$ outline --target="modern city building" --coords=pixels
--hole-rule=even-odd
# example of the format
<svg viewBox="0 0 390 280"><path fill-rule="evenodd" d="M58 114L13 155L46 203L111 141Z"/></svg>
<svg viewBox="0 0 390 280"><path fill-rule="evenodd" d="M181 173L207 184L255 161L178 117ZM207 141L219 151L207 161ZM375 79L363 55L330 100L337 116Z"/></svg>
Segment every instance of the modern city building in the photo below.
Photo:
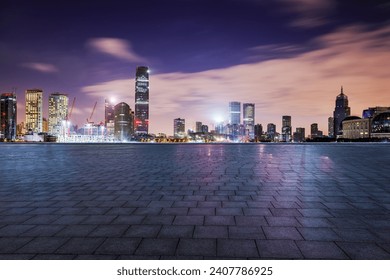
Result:
<svg viewBox="0 0 390 280"><path fill-rule="evenodd" d="M202 125L201 128L201 132L204 133L208 133L209 131L208 125Z"/></svg>
<svg viewBox="0 0 390 280"><path fill-rule="evenodd" d="M0 138L4 139L8 141L15 141L17 134L17 104L16 95L13 93L3 93L0 98Z"/></svg>
<svg viewBox="0 0 390 280"><path fill-rule="evenodd" d="M362 118L373 118L377 115L381 113L387 112L390 111L390 107L382 107L376 106L378 107L370 107L367 109L363 110L362 114Z"/></svg>
<svg viewBox="0 0 390 280"><path fill-rule="evenodd" d="M239 125L241 122L241 103L236 101L231 101L233 102L229 102L229 124L234 125Z"/></svg>
<svg viewBox="0 0 390 280"><path fill-rule="evenodd" d="M386 112L384 112L377 115L372 119L371 130L371 136L377 138L385 138L390 139L390 111Z"/></svg>
<svg viewBox="0 0 390 280"><path fill-rule="evenodd" d="M260 141L263 135L263 128L261 124L256 124L254 127L254 137L255 141Z"/></svg>
<svg viewBox="0 0 390 280"><path fill-rule="evenodd" d="M284 142L290 142L292 139L292 131L291 120L291 116L282 116L282 137L281 141Z"/></svg>
<svg viewBox="0 0 390 280"><path fill-rule="evenodd" d="M138 66L136 70L135 87L135 114L134 129L136 134L148 134L149 130L149 68L145 66Z"/></svg>
<svg viewBox="0 0 390 280"><path fill-rule="evenodd" d="M40 89L28 89L25 93L25 103L26 101L25 110L25 125L27 133L31 132L32 133L39 133L43 131L43 91Z"/></svg>
<svg viewBox="0 0 390 280"><path fill-rule="evenodd" d="M267 139L273 141L275 140L276 132L276 125L272 123L268 123L267 125L267 129L266 136L267 134Z"/></svg>
<svg viewBox="0 0 390 280"><path fill-rule="evenodd" d="M196 127L195 132L197 133L202 132L202 122L196 122Z"/></svg>
<svg viewBox="0 0 390 280"><path fill-rule="evenodd" d="M333 117L329 117L328 120L328 137L329 137L333 138L334 136L334 119Z"/></svg>
<svg viewBox="0 0 390 280"><path fill-rule="evenodd" d="M127 141L131 139L131 136L133 132L134 126L134 114L128 104L124 102L121 102L114 107L114 127L115 131L114 135L117 140L122 141Z"/></svg>
<svg viewBox="0 0 390 280"><path fill-rule="evenodd" d="M362 119L356 116L348 116L342 123L342 137L346 139L370 138L370 129L371 125L370 124L371 120L370 118Z"/></svg>
<svg viewBox="0 0 390 280"><path fill-rule="evenodd" d="M66 129L67 127L66 123L68 115L68 98L67 94L56 93L52 93L49 97L49 104L48 111L49 115L48 122L48 133L54 136L58 136L66 133Z"/></svg>
<svg viewBox="0 0 390 280"><path fill-rule="evenodd" d="M244 103L243 106L243 123L245 130L249 135L250 138L253 139L255 134L254 130L255 122L255 104L253 103Z"/></svg>
<svg viewBox="0 0 390 280"><path fill-rule="evenodd" d="M346 118L350 116L350 108L348 105L348 98L343 92L343 87L341 87L341 91L339 95L336 97L335 108L333 115L334 121L334 131L333 133L334 137L341 135L341 127L342 121Z"/></svg>
<svg viewBox="0 0 390 280"><path fill-rule="evenodd" d="M294 132L293 137L293 141L296 142L304 142L306 140L305 137L305 128L299 127L297 127L296 130L296 132Z"/></svg>
<svg viewBox="0 0 390 280"><path fill-rule="evenodd" d="M317 123L313 123L312 125L311 123L310 138L312 139L317 137L318 135L318 125Z"/></svg>
<svg viewBox="0 0 390 280"><path fill-rule="evenodd" d="M177 138L184 138L185 134L185 119L177 118L175 119L174 120L174 137Z"/></svg>
<svg viewBox="0 0 390 280"><path fill-rule="evenodd" d="M105 100L105 120L104 124L106 129L106 135L109 136L114 136L115 132L115 105L110 101L106 99Z"/></svg>

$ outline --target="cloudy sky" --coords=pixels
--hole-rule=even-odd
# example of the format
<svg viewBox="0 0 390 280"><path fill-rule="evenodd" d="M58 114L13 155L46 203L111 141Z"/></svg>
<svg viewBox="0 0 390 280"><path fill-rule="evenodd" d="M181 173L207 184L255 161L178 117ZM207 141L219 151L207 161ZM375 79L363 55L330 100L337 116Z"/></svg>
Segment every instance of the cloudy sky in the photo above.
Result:
<svg viewBox="0 0 390 280"><path fill-rule="evenodd" d="M390 5L387 1L315 0L179 0L106 1L72 0L44 1L1 0L0 5L0 92L9 92L16 88L18 103L18 122L24 121L24 91L30 88L44 89L46 113L48 94L55 92L68 93L70 100L76 97L72 120L81 126L89 116L96 101L98 105L92 121L99 122L104 120L104 99L115 98L117 102L124 101L134 109L134 78L136 65L150 66L150 132L172 134L174 117L186 118L186 128L194 127L196 121L201 121L212 128L217 119L227 120L228 102L233 101L256 103L256 123L275 123L280 132L282 115L291 115L293 128L305 127L308 134L310 124L316 122L323 131L327 133L327 118L332 115L335 99L343 84L353 115L360 115L364 108L375 106L390 106Z"/></svg>

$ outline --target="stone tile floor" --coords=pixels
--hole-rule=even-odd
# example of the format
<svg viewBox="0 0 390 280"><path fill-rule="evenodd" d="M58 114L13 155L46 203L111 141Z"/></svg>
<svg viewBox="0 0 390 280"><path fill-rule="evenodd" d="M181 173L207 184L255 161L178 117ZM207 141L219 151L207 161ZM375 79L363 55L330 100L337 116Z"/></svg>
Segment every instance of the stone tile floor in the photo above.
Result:
<svg viewBox="0 0 390 280"><path fill-rule="evenodd" d="M260 259L390 259L390 144L298 144L174 145L133 144L122 145L9 144L0 143L0 259Z"/></svg>

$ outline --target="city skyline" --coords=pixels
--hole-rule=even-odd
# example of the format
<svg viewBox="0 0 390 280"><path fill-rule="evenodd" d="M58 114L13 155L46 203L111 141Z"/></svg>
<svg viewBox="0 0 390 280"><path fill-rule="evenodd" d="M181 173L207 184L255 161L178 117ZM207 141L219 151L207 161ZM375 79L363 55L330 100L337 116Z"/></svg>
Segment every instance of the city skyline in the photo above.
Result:
<svg viewBox="0 0 390 280"><path fill-rule="evenodd" d="M104 100L115 98L117 103L125 102L135 110L134 69L140 65L148 65L150 69L150 133L172 132L172 120L179 116L186 119L186 126L195 128L196 120L206 124L212 129L218 119L228 120L227 103L234 100L255 104L255 124L274 123L280 132L282 115L292 116L292 128L303 127L309 132L311 123L318 123L318 128L326 133L334 108L334 99L343 84L353 115L361 116L362 110L371 107L389 105L390 86L386 61L390 58L389 21L390 7L383 1L373 1L365 4L348 1L316 1L286 0L273 3L262 3L255 1L223 1L223 10L220 1L207 2L203 1L169 1L162 4L155 1L132 4L121 3L92 5L89 1L70 4L60 1L55 5L41 1L30 3L5 1L0 12L3 20L0 30L3 40L0 48L6 59L0 61L1 76L0 93L11 92L15 86L18 103L18 122L24 119L24 91L33 88L43 88L44 116L48 116L48 96L55 92L67 94L70 100L77 97L72 117L80 127L91 113L94 103L98 103L93 122L104 121ZM148 14L135 11L143 5L148 5ZM104 13L107 22L103 27L98 21ZM88 10L88 22L81 16ZM34 21L25 20L33 15Z"/></svg>

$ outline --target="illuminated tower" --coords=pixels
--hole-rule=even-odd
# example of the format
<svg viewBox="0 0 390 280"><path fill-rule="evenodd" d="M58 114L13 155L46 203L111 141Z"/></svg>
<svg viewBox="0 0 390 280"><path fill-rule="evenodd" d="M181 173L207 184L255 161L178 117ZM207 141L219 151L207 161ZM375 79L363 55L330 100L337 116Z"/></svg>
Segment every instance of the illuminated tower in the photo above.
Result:
<svg viewBox="0 0 390 280"><path fill-rule="evenodd" d="M54 135L60 135L61 133L65 133L66 129L65 123L67 119L68 113L68 97L66 94L56 93L52 93L49 97L49 111L48 126L48 130L49 134Z"/></svg>
<svg viewBox="0 0 390 280"><path fill-rule="evenodd" d="M244 103L243 106L243 122L245 130L249 132L249 134L250 138L254 138L254 132L255 112L255 104L253 103Z"/></svg>
<svg viewBox="0 0 390 280"><path fill-rule="evenodd" d="M14 141L17 133L16 129L17 125L17 106L16 95L12 93L5 93L1 95L0 102L0 138L6 139L8 141Z"/></svg>
<svg viewBox="0 0 390 280"><path fill-rule="evenodd" d="M174 119L174 137L177 138L183 138L185 135L185 119L177 118L178 119Z"/></svg>
<svg viewBox="0 0 390 280"><path fill-rule="evenodd" d="M343 87L341 87L341 91L339 95L336 97L335 108L333 116L334 120L334 137L337 137L337 135L341 134L340 127L342 122L346 117L350 116L350 108L348 105L348 98L343 92Z"/></svg>
<svg viewBox="0 0 390 280"><path fill-rule="evenodd" d="M290 142L292 139L292 131L291 120L291 116L282 116L282 141L285 142Z"/></svg>
<svg viewBox="0 0 390 280"><path fill-rule="evenodd" d="M42 110L43 104L42 100L43 96L43 91L40 89L30 89L26 91L25 99L26 103L25 109L26 127L27 132L30 130L35 133L39 133L43 131L43 115Z"/></svg>
<svg viewBox="0 0 390 280"><path fill-rule="evenodd" d="M232 101L234 102L229 102L229 124L234 125L239 125L240 123L241 117L240 119L241 112L240 108L241 104L240 102Z"/></svg>
<svg viewBox="0 0 390 280"><path fill-rule="evenodd" d="M129 141L133 132L134 115L130 107L127 103L121 102L114 107L114 123L115 133L114 133L116 138L121 141Z"/></svg>
<svg viewBox="0 0 390 280"><path fill-rule="evenodd" d="M105 125L108 137L109 136L113 136L115 132L115 105L110 102L107 100L105 100Z"/></svg>
<svg viewBox="0 0 390 280"><path fill-rule="evenodd" d="M144 66L140 66L136 68L135 89L135 114L134 129L137 134L143 134L143 133L147 134L149 125L149 71L148 67Z"/></svg>

